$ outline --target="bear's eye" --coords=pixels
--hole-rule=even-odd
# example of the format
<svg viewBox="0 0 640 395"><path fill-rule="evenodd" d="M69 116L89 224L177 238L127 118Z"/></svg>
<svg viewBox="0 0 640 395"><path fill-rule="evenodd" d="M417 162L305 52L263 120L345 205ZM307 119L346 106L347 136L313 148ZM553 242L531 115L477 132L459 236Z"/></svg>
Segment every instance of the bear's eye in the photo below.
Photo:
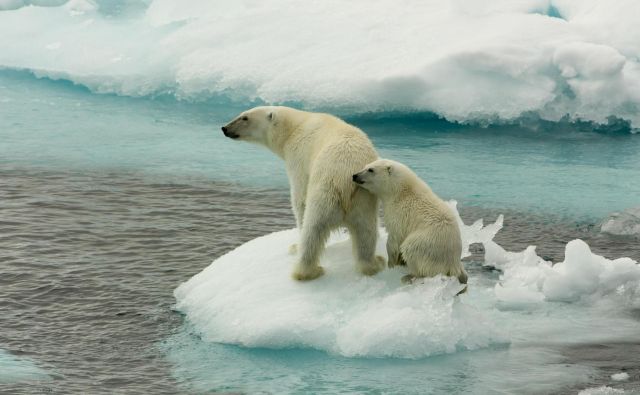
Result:
<svg viewBox="0 0 640 395"><path fill-rule="evenodd" d="M248 119L248 117L247 116L243 116L241 119L244 121L247 121Z"/></svg>
<svg viewBox="0 0 640 395"><path fill-rule="evenodd" d="M368 172L373 173L374 173L374 171L371 167L370 169L369 167Z"/></svg>

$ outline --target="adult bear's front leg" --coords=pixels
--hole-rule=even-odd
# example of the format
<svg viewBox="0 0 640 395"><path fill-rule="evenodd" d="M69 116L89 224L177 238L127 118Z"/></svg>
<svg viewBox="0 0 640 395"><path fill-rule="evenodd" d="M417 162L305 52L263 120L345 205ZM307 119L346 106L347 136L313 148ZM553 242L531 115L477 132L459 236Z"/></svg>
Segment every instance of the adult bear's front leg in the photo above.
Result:
<svg viewBox="0 0 640 395"><path fill-rule="evenodd" d="M304 218L307 182L305 177L298 176L294 171L288 169L290 188L290 196L292 209L296 222L296 227L301 231ZM289 245L288 253L291 255L297 254L299 249L297 243Z"/></svg>
<svg viewBox="0 0 640 395"><path fill-rule="evenodd" d="M292 210L294 214L296 221L296 225L298 229L302 229L302 225L304 220L306 195L305 190L306 186L301 183L295 184L293 180L290 180L291 186L291 200Z"/></svg>

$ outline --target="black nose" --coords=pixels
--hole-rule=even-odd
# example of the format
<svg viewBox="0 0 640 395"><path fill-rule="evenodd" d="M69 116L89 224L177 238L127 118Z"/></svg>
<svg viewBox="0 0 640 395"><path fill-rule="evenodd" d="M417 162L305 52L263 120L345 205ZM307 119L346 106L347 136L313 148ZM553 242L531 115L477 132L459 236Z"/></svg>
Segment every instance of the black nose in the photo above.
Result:
<svg viewBox="0 0 640 395"><path fill-rule="evenodd" d="M353 182L354 181L357 181L358 175L356 174L355 173L352 177Z"/></svg>
<svg viewBox="0 0 640 395"><path fill-rule="evenodd" d="M228 132L227 131L227 128L224 126L221 128L224 133Z"/></svg>

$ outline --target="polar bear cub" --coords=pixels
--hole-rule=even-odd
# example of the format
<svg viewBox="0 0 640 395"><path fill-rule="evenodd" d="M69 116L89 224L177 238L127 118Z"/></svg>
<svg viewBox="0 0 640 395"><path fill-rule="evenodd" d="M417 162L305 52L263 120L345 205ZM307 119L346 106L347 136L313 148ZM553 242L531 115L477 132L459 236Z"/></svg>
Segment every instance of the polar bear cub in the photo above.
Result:
<svg viewBox="0 0 640 395"><path fill-rule="evenodd" d="M350 231L356 264L360 272L366 275L373 275L384 268L384 258L374 255L378 235L377 222L378 200L373 194L353 183L351 179L353 173L378 157L372 143L362 131L336 117L327 114L307 112L281 106L261 106L243 112L221 129L228 138L260 144L266 147L284 160L290 184L292 207L301 236L299 252L300 256L292 276L298 280L313 280L325 272L319 264L319 259L331 230L344 226Z"/></svg>
<svg viewBox="0 0 640 395"><path fill-rule="evenodd" d="M353 181L381 198L384 210L384 220L388 233L387 249L388 257L388 266L406 265L410 274L402 278L404 282L409 282L418 277L430 277L440 274L455 277L463 284L467 284L467 275L461 263L461 237L456 218L448 205L432 192L429 186L405 165L391 160L380 159L366 165L363 170L352 176Z"/></svg>

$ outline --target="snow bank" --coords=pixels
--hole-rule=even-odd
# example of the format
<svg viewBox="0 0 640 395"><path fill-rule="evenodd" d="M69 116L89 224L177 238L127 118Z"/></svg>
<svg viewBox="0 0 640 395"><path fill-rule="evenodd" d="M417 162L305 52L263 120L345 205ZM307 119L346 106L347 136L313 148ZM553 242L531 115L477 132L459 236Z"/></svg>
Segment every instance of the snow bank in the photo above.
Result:
<svg viewBox="0 0 640 395"><path fill-rule="evenodd" d="M532 112L547 120L578 119L607 124L612 116L629 121L635 129L640 127L640 33L635 16L640 14L640 3L634 0L621 0L611 4L599 0L445 1L411 1L400 7L392 0L343 2L334 1L312 2L302 7L290 0L277 0L266 3L239 1L229 2L150 0L145 12L116 16L105 11L109 2L76 0L57 7L22 7L28 4L58 5L61 1L1 0L0 21L0 66L32 70L39 76L70 79L95 91L137 96L170 93L182 98L198 100L220 95L242 101L257 99L271 103L298 102L310 108L339 108L343 111L409 110L432 111L450 120L489 122L514 119Z"/></svg>

